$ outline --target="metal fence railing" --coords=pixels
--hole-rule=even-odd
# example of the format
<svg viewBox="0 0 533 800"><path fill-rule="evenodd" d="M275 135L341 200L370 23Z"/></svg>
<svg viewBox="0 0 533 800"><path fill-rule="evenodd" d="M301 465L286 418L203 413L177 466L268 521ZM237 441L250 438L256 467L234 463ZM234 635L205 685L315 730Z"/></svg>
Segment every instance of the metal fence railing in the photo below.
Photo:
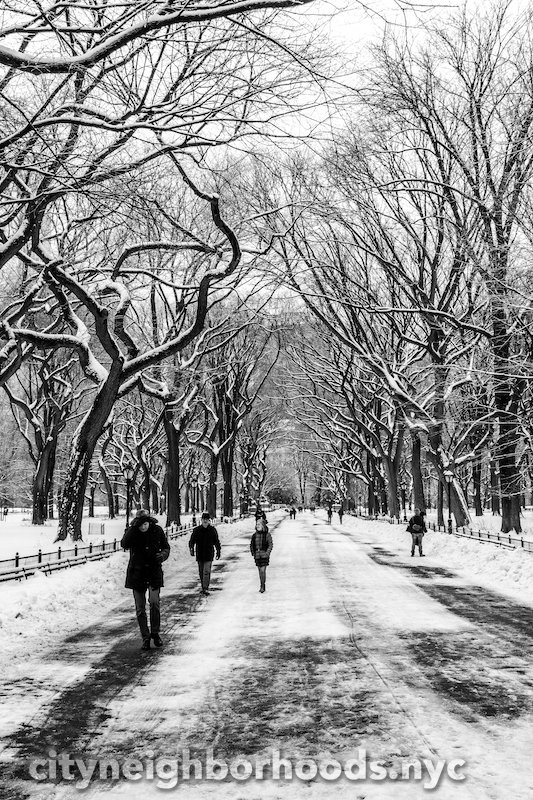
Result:
<svg viewBox="0 0 533 800"><path fill-rule="evenodd" d="M494 531L471 529L467 527L458 527L452 526L451 535L471 539L483 543L492 543L508 549L516 549L533 554L533 542L520 536ZM450 533L449 529L445 526L440 526L435 523L429 523L428 527L430 530Z"/></svg>
<svg viewBox="0 0 533 800"><path fill-rule="evenodd" d="M0 583L13 580L22 580L32 576L39 570L47 576L58 570L83 564L93 560L97 560L108 557L117 552L121 551L120 542L116 539L108 542L103 541L99 544L91 542L86 546L81 546L77 544L70 548L65 548L61 545L53 551L44 552L40 549L36 554L22 556L16 553L14 558L0 560ZM182 525L172 524L164 529L168 538L172 540L185 535L192 530L194 526L192 521ZM219 524L231 524L249 515L243 515L243 517L224 518Z"/></svg>
<svg viewBox="0 0 533 800"><path fill-rule="evenodd" d="M447 533L459 537L466 538L483 543L491 543L509 549L514 549L533 554L533 542L524 537L495 531L473 529L466 527L459 527L452 525L451 529L446 525L439 525L429 520L426 524L428 529L437 532ZM353 516L359 516L365 519L372 521L378 520L387 521L391 524L406 525L406 520L400 520L394 517L380 517L357 514Z"/></svg>

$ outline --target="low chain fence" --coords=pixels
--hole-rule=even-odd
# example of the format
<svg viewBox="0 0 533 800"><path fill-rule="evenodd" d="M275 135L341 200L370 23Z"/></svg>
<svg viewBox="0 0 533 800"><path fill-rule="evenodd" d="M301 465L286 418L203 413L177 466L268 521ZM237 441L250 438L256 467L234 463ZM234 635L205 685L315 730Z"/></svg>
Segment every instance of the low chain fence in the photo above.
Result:
<svg viewBox="0 0 533 800"><path fill-rule="evenodd" d="M533 554L533 541L526 539L522 536L499 532L484 530L472 529L468 527L459 527L451 525L441 525L427 520L426 525L429 530L446 533L459 537L466 538L482 543L491 543L509 549L516 549ZM408 520L403 520L393 517L384 517L372 515L360 514L349 512L353 516L360 517L372 521L387 521L391 524L406 525Z"/></svg>
<svg viewBox="0 0 533 800"><path fill-rule="evenodd" d="M71 548L66 549L60 544L56 550L44 552L40 549L36 554L23 556L16 553L14 558L0 560L0 582L27 579L39 571L49 575L56 571L108 557L121 550L120 543L116 538L108 542L103 541L99 544L91 542L86 546L75 545ZM173 540L185 535L190 532L196 523L191 521L181 525L172 523L164 529L168 539ZM239 517L225 517L221 519L219 524L232 524L240 519L243 519L250 515L246 514Z"/></svg>

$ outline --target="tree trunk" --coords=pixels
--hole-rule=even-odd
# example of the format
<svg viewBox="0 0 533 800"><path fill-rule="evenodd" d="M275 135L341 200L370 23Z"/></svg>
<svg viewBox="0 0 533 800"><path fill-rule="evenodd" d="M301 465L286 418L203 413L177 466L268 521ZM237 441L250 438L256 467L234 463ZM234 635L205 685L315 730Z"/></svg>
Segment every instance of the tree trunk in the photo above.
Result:
<svg viewBox="0 0 533 800"><path fill-rule="evenodd" d="M100 462L100 472L105 489L108 507L108 513L109 519L115 519L115 503L114 499L113 488L110 480L104 465Z"/></svg>
<svg viewBox="0 0 533 800"><path fill-rule="evenodd" d="M512 531L521 532L520 507L520 475L516 465L515 451L516 447L516 441L510 439L510 431L506 430L504 434L500 436L499 445L500 452L499 457L502 515L501 531L505 533ZM514 434L518 438L518 431L515 425L509 425Z"/></svg>
<svg viewBox="0 0 533 800"><path fill-rule="evenodd" d="M491 502L492 515L501 515L500 499L500 495L499 472L496 461L491 456L490 467Z"/></svg>
<svg viewBox="0 0 533 800"><path fill-rule="evenodd" d="M216 506L217 500L216 496L217 492L217 481L219 460L219 456L211 453L210 458L209 481L207 495L207 510L212 518L216 518Z"/></svg>
<svg viewBox="0 0 533 800"><path fill-rule="evenodd" d="M375 487L374 480L370 479L368 486L367 496L368 514L370 517L378 514L377 506L377 495L375 491Z"/></svg>
<svg viewBox="0 0 533 800"><path fill-rule="evenodd" d="M387 494L387 505L390 516L400 520L400 504L398 494L398 476L394 464L389 461L391 460L385 459L384 464L387 476L386 486Z"/></svg>
<svg viewBox="0 0 533 800"><path fill-rule="evenodd" d="M83 444L75 440L72 452L59 508L59 526L56 541L65 541L69 535L74 542L82 540L81 529L86 489L94 447L84 436Z"/></svg>
<svg viewBox="0 0 533 800"><path fill-rule="evenodd" d="M444 514L443 510L444 504L444 490L443 483L439 480L437 491L437 524L440 528L444 526Z"/></svg>
<svg viewBox="0 0 533 800"><path fill-rule="evenodd" d="M472 472L474 495L474 503L475 515L479 517L483 515L482 492L482 468L481 461L475 461L473 465Z"/></svg>
<svg viewBox="0 0 533 800"><path fill-rule="evenodd" d="M383 515L388 514L388 499L386 483L382 476L380 474L379 479L379 484L380 510Z"/></svg>
<svg viewBox="0 0 533 800"><path fill-rule="evenodd" d="M56 541L63 541L69 536L76 541L82 540L81 527L82 523L84 502L90 468L96 445L106 426L114 407L120 385L120 367L113 365L104 384L100 388L92 406L79 426L72 443L70 457L59 509L59 524Z"/></svg>
<svg viewBox="0 0 533 800"><path fill-rule="evenodd" d="M168 452L166 482L167 512L166 522L167 526L172 523L181 524L181 506L180 483L180 448L179 435L169 413L163 414L163 422L167 443Z"/></svg>
<svg viewBox="0 0 533 800"><path fill-rule="evenodd" d="M53 486L51 486L49 491L48 498L48 519L51 520L55 519L54 512L54 495Z"/></svg>
<svg viewBox="0 0 533 800"><path fill-rule="evenodd" d="M414 507L425 511L427 507L424 495L422 471L421 450L422 450L420 436L417 432L412 432L412 439L411 468L412 475L413 489Z"/></svg>
<svg viewBox="0 0 533 800"><path fill-rule="evenodd" d="M491 342L494 356L494 403L498 417L499 427L496 448L498 461L501 497L502 520L501 529L504 533L512 531L521 532L520 507L520 496L521 486L520 473L516 458L517 445L521 438L518 426L518 413L519 403L523 389L523 382L518 378L513 377L515 367L511 352L513 335L507 312L509 303L507 275L508 242L502 241L492 254L492 280L489 284L492 294L492 328L493 334Z"/></svg>
<svg viewBox="0 0 533 800"><path fill-rule="evenodd" d="M153 481L150 482L151 506L154 513L159 514L161 513L160 501L160 497L159 486Z"/></svg>
<svg viewBox="0 0 533 800"><path fill-rule="evenodd" d="M221 454L220 464L223 481L223 506L220 512L222 516L233 517L233 477L234 455L234 447L230 446Z"/></svg>
<svg viewBox="0 0 533 800"><path fill-rule="evenodd" d="M90 487L89 500L88 513L88 517L94 518L95 514L95 493L96 489L95 485Z"/></svg>
<svg viewBox="0 0 533 800"><path fill-rule="evenodd" d="M45 522L48 517L48 510L49 496L51 489L53 478L53 472L55 464L55 456L58 439L47 441L39 456L33 481L32 492L32 524L41 525Z"/></svg>
<svg viewBox="0 0 533 800"><path fill-rule="evenodd" d="M150 476L150 472L146 461L140 456L138 460L142 474L142 480L140 489L141 505L144 509L151 510L151 499Z"/></svg>

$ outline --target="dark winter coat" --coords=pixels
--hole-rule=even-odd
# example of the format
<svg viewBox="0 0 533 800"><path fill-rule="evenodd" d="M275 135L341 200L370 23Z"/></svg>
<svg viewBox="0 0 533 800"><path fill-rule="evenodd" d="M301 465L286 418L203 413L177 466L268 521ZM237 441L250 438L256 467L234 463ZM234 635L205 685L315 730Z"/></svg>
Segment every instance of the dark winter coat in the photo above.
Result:
<svg viewBox="0 0 533 800"><path fill-rule="evenodd" d="M273 542L271 534L267 531L257 531L252 535L250 543L250 551L255 560L256 566L268 566L270 555L273 548Z"/></svg>
<svg viewBox="0 0 533 800"><path fill-rule="evenodd" d="M169 557L170 547L166 535L155 518L151 517L135 521L128 528L121 541L121 547L130 551L130 558L127 569L125 587L130 589L145 590L148 586L159 588L163 586L163 572L161 564ZM149 529L143 533L138 526L145 521L149 521Z"/></svg>
<svg viewBox="0 0 533 800"><path fill-rule="evenodd" d="M189 543L189 548L192 555L196 554L196 560L199 562L213 561L215 550L218 559L220 557L221 547L217 530L215 527L210 524L205 529L202 525L196 526L193 530Z"/></svg>
<svg viewBox="0 0 533 800"><path fill-rule="evenodd" d="M408 524L407 531L412 534L417 535L423 535L427 530L424 518L422 515L415 515L409 520ZM420 526L421 530L413 530L414 525Z"/></svg>

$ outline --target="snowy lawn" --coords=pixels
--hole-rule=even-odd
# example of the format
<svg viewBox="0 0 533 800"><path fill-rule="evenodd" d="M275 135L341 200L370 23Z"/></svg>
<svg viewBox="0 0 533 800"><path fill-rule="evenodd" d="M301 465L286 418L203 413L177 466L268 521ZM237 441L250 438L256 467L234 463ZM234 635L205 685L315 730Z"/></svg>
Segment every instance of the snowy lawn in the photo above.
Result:
<svg viewBox="0 0 533 800"><path fill-rule="evenodd" d="M9 512L6 519L0 523L0 561L4 559L13 559L18 551L20 556L35 555L39 549L44 553L57 551L58 544L54 542L57 534L57 520L52 520L40 526L32 525L31 520L31 513ZM114 539L121 540L125 527L125 516L120 516L111 520L98 510L95 518L84 517L82 524L83 541L82 546L86 546L92 541L94 545L100 545L103 541L112 543ZM104 523L104 536L88 533L90 523ZM72 549L74 544L68 539L61 543L62 549ZM191 515L182 515L182 525L191 520ZM165 521L165 515L156 515L163 526Z"/></svg>
<svg viewBox="0 0 533 800"><path fill-rule="evenodd" d="M471 522L470 529L476 531L480 530L498 533L501 529L501 516L492 514L491 512L486 512L481 516L475 516L473 510L470 508L471 518ZM521 513L522 538L533 541L533 510L527 509ZM436 510L430 509L427 513L427 519L433 523L437 524L437 515ZM447 521L447 510L445 507L444 512L445 521ZM520 535L513 531L511 535L516 536ZM408 517L414 512L407 511Z"/></svg>

